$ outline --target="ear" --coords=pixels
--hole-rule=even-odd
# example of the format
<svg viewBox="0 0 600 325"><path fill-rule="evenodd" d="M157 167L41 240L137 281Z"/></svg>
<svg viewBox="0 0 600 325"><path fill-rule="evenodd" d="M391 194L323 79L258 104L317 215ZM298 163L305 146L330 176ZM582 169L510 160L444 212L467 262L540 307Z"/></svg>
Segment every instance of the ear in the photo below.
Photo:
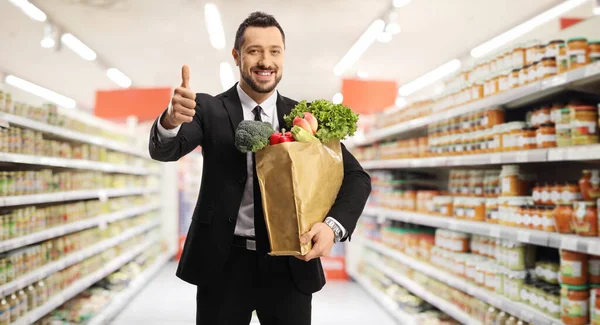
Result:
<svg viewBox="0 0 600 325"><path fill-rule="evenodd" d="M240 57L238 52L234 49L232 49L232 55L235 61L236 66L239 66L239 59Z"/></svg>

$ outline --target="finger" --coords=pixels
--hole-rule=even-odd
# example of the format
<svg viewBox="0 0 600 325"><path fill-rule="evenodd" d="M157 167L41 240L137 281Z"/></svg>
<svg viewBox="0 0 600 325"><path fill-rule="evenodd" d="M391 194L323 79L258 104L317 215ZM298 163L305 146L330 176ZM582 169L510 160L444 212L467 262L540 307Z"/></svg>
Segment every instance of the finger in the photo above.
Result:
<svg viewBox="0 0 600 325"><path fill-rule="evenodd" d="M196 96L196 94L192 91L186 88L185 88L180 87L176 88L174 93L179 95L182 97L187 98L193 100L195 100Z"/></svg>
<svg viewBox="0 0 600 325"><path fill-rule="evenodd" d="M321 256L320 250L315 246L308 254L304 256L304 257L307 262L317 257Z"/></svg>
<svg viewBox="0 0 600 325"><path fill-rule="evenodd" d="M187 122L191 122L193 121L193 117L187 116L182 114L178 112L176 112L174 116L177 121Z"/></svg>
<svg viewBox="0 0 600 325"><path fill-rule="evenodd" d="M196 110L185 107L178 103L174 105L174 113L179 113L185 116L192 117L195 115L195 111Z"/></svg>
<svg viewBox="0 0 600 325"><path fill-rule="evenodd" d="M317 231L313 229L311 229L311 230L302 236L301 235L300 241L301 239L301 243L305 244L311 242L311 241L315 235L316 235Z"/></svg>
<svg viewBox="0 0 600 325"><path fill-rule="evenodd" d="M190 73L189 67L187 65L183 65L182 70L182 82L181 87L188 89L189 89L189 85Z"/></svg>
<svg viewBox="0 0 600 325"><path fill-rule="evenodd" d="M196 101L188 98L185 98L179 95L175 95L173 98L173 100L175 104L179 104L184 107L188 109L194 109L196 106Z"/></svg>

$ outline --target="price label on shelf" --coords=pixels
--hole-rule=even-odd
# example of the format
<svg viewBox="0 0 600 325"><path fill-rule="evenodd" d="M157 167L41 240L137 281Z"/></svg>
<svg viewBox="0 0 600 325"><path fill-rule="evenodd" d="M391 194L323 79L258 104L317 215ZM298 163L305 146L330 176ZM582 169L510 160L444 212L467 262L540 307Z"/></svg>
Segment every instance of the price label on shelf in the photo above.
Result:
<svg viewBox="0 0 600 325"><path fill-rule="evenodd" d="M521 163L529 162L528 161L528 157L527 152L517 152L516 155L516 162Z"/></svg>
<svg viewBox="0 0 600 325"><path fill-rule="evenodd" d="M378 224L382 224L385 223L386 219L385 214L383 213L378 213L377 216L377 222Z"/></svg>
<svg viewBox="0 0 600 325"><path fill-rule="evenodd" d="M585 72L585 77L589 77L595 75L600 74L600 62L596 62L591 64L590 64L586 67Z"/></svg>
<svg viewBox="0 0 600 325"><path fill-rule="evenodd" d="M559 86L565 84L567 81L567 76L566 72L561 74L557 75L548 80L545 80L542 84L542 89L545 89Z"/></svg>
<svg viewBox="0 0 600 325"><path fill-rule="evenodd" d="M517 234L517 240L521 242L528 243L530 240L530 233L526 231L518 231Z"/></svg>
<svg viewBox="0 0 600 325"><path fill-rule="evenodd" d="M103 203L108 201L108 195L106 191L105 190L102 190L98 191L98 197L101 202L103 202Z"/></svg>
<svg viewBox="0 0 600 325"><path fill-rule="evenodd" d="M595 255L600 256L600 241L596 238L592 240L591 239L588 243L587 241L587 252L592 255Z"/></svg>
<svg viewBox="0 0 600 325"><path fill-rule="evenodd" d="M498 229L494 227L490 229L490 235L491 237L500 238L501 234L500 229Z"/></svg>
<svg viewBox="0 0 600 325"><path fill-rule="evenodd" d="M572 237L568 236L570 237L565 237L561 239L561 249L569 250L573 251L577 249L577 238Z"/></svg>
<svg viewBox="0 0 600 325"><path fill-rule="evenodd" d="M490 158L490 163L493 164L500 164L501 162L501 155L499 154L492 154Z"/></svg>

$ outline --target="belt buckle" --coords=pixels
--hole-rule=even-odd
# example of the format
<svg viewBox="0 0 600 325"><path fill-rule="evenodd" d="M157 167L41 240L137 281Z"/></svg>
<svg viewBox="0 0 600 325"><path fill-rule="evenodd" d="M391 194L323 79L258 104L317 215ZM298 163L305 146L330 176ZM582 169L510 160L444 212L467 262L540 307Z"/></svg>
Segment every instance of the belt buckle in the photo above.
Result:
<svg viewBox="0 0 600 325"><path fill-rule="evenodd" d="M246 249L254 251L256 250L256 241L254 240L247 239L246 242Z"/></svg>

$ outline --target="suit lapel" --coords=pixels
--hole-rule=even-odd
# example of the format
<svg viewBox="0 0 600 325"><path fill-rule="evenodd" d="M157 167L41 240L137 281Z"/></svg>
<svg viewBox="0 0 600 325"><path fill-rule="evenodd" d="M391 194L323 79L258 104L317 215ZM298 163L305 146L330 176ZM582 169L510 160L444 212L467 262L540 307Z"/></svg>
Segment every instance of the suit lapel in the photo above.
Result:
<svg viewBox="0 0 600 325"><path fill-rule="evenodd" d="M237 90L237 84L223 94L223 101L226 109L228 113L231 124L234 132L244 117L240 99Z"/></svg>
<svg viewBox="0 0 600 325"><path fill-rule="evenodd" d="M286 115L290 113L292 109L292 107L287 104L283 98L278 91L277 96L277 104L276 102L277 110L277 114L279 125L279 129L285 128L288 129L285 123L284 119L284 115Z"/></svg>

